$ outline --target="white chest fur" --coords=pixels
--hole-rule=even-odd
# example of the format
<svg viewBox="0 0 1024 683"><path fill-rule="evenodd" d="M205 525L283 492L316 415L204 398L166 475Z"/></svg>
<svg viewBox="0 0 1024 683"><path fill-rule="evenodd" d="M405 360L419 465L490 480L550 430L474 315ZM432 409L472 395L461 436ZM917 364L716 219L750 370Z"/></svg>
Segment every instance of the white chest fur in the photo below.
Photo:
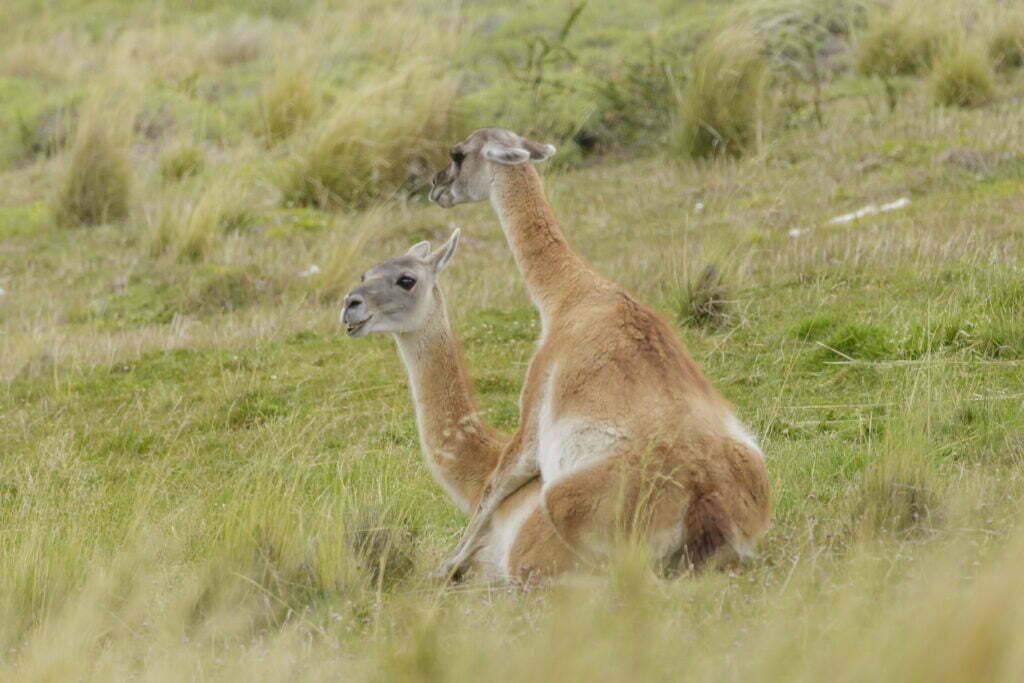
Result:
<svg viewBox="0 0 1024 683"><path fill-rule="evenodd" d="M612 425L592 418L573 416L555 416L551 399L552 393L549 386L541 401L537 422L537 458L543 481L547 486L570 474L608 458L621 449L626 436Z"/></svg>

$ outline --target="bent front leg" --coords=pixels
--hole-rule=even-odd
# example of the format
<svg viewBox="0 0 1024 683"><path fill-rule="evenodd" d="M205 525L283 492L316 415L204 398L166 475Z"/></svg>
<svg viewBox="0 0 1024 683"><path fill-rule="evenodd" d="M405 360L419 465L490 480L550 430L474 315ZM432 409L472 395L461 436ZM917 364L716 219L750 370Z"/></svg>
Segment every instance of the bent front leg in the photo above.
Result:
<svg viewBox="0 0 1024 683"><path fill-rule="evenodd" d="M480 539L496 509L504 500L540 474L539 467L535 459L527 457L517 449L511 451L511 447L519 443L520 439L513 439L510 449L506 451L484 488L478 504L462 537L455 549L437 570L436 576L447 580L456 579L464 572L478 547Z"/></svg>

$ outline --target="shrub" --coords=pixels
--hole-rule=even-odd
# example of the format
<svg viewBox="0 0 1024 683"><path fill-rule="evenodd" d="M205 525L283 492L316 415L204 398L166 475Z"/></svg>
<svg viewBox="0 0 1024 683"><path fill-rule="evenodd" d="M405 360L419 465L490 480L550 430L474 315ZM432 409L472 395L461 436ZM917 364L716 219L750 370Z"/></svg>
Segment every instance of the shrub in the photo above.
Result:
<svg viewBox="0 0 1024 683"><path fill-rule="evenodd" d="M159 169L161 177L167 181L178 181L184 178L198 174L204 166L204 154L202 148L195 144L182 142L175 145L165 151L160 160Z"/></svg>
<svg viewBox="0 0 1024 683"><path fill-rule="evenodd" d="M375 200L395 193L409 176L411 168L440 155L448 141L451 105L454 95L454 83L431 70L415 69L398 76L388 83L341 98L335 111L318 124L292 158L281 179L281 188L286 202L295 205L310 205L322 208L363 207Z"/></svg>
<svg viewBox="0 0 1024 683"><path fill-rule="evenodd" d="M866 29L858 41L856 58L859 71L864 74L887 77L920 73L930 66L939 52L948 33L949 14L938 8L926 10L914 0L897 0L887 7L881 7L869 15Z"/></svg>
<svg viewBox="0 0 1024 683"><path fill-rule="evenodd" d="M991 102L995 96L996 89L994 71L980 45L965 38L960 40L937 59L932 72L930 85L932 94L938 103L946 106L977 107Z"/></svg>
<svg viewBox="0 0 1024 683"><path fill-rule="evenodd" d="M58 225L64 226L93 225L120 219L127 215L131 189L132 170L129 153L131 125L118 123L118 112L111 116L111 106L94 103L83 112L79 118L64 168L57 182L57 189L52 201L53 214Z"/></svg>
<svg viewBox="0 0 1024 683"><path fill-rule="evenodd" d="M809 110L820 125L824 125L823 105L825 98L823 87L833 76L849 67L850 54L847 45L849 36L862 21L865 8L862 0L771 0L767 2L743 3L737 10L764 39L766 56L774 78L773 91L783 91L782 99L794 115L803 117Z"/></svg>
<svg viewBox="0 0 1024 683"><path fill-rule="evenodd" d="M269 145L286 139L315 117L319 108L320 100L320 93L317 87L314 68L304 61L279 66L270 82L261 93L259 115L259 133Z"/></svg>
<svg viewBox="0 0 1024 683"><path fill-rule="evenodd" d="M702 43L694 58L689 86L683 96L673 143L679 152L690 157L705 157L717 154L739 155L759 148L762 141L765 117L765 90L767 74L762 41L750 27L742 24L729 27L711 36Z"/></svg>

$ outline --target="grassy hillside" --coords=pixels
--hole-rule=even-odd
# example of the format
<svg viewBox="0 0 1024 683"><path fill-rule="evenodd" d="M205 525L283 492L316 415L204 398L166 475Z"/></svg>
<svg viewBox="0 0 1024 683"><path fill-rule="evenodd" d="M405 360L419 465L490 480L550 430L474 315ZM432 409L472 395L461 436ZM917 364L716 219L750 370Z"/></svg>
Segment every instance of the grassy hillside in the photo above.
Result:
<svg viewBox="0 0 1024 683"><path fill-rule="evenodd" d="M7 0L0 9L0 513L0 680L524 680L1018 680L1024 668L1021 513L1024 455L1024 14L1013 3L942 3L926 14L906 2L845 1L504 3L207 1L189 3ZM405 374L389 338L346 339L338 322L340 299L366 266L461 226L463 245L443 280L487 420L508 431L517 423L518 389L540 327L489 205L442 210L427 203L422 191L449 145L478 125L504 125L560 146L544 173L549 196L574 248L675 323L700 364L757 434L767 455L776 513L759 561L744 569L661 582L644 571L644 559L625 547L607 574L525 591L482 584L443 588L425 579L466 524L422 463ZM833 218L904 198L901 207L834 222ZM723 273L713 292L697 283L708 262Z"/></svg>

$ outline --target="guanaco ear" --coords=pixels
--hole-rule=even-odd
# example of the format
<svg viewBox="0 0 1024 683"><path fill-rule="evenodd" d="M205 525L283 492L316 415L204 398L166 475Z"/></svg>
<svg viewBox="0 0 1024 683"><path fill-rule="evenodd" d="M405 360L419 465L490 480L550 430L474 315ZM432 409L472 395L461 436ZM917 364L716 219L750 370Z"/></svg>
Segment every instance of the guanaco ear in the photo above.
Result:
<svg viewBox="0 0 1024 683"><path fill-rule="evenodd" d="M555 154L556 148L552 145L537 142L519 135L519 144L515 146L504 145L495 141L489 141L485 143L481 150L483 157L491 161L508 165L514 165L524 163L528 161L544 161Z"/></svg>
<svg viewBox="0 0 1024 683"><path fill-rule="evenodd" d="M507 146L496 142L490 141L485 143L481 150L481 154L485 159L506 165L515 165L524 163L530 159L530 153L526 148Z"/></svg>
<svg viewBox="0 0 1024 683"><path fill-rule="evenodd" d="M554 155L556 151L555 146L548 144L540 143L523 137L521 138L522 146L529 152L531 161L543 161L548 159Z"/></svg>
<svg viewBox="0 0 1024 683"><path fill-rule="evenodd" d="M421 260L425 260L430 252L431 245L429 241L422 241L412 246L407 252L407 255L413 256Z"/></svg>
<svg viewBox="0 0 1024 683"><path fill-rule="evenodd" d="M439 273L445 269L450 262L456 251L458 244L460 233L460 229L455 229L446 243L434 252L426 259L428 263L433 265L435 272Z"/></svg>

